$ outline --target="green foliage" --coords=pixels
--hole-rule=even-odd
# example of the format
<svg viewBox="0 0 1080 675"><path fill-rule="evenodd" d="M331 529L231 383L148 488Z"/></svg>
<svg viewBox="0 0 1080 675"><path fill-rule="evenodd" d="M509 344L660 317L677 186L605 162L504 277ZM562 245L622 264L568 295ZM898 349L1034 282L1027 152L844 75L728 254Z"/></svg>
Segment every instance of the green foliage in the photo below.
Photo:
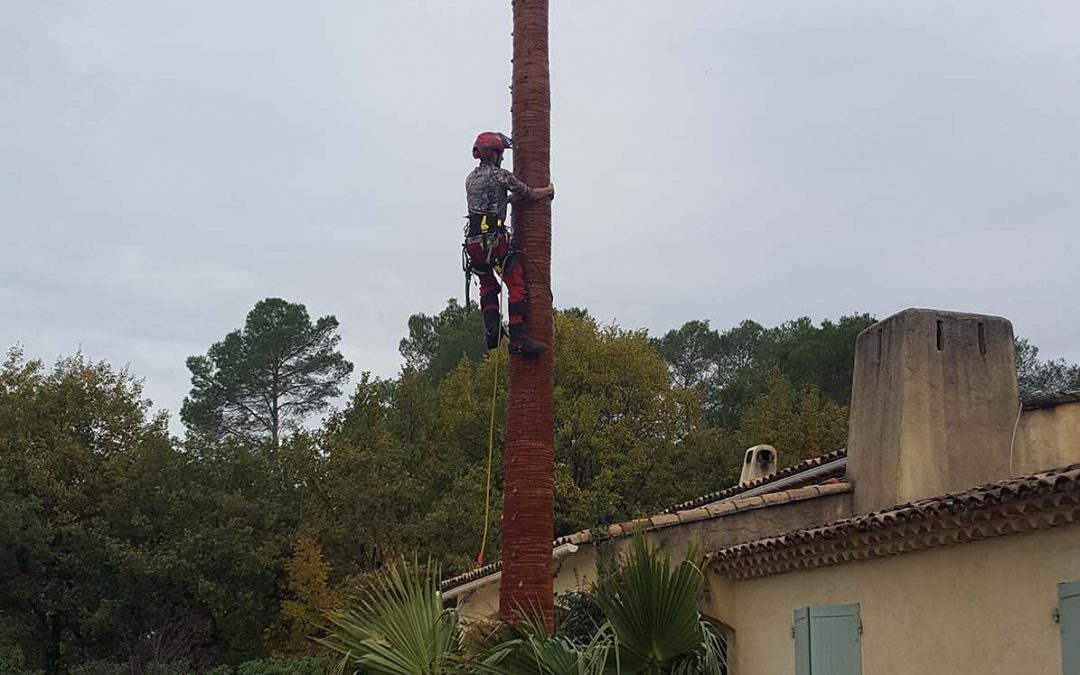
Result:
<svg viewBox="0 0 1080 675"><path fill-rule="evenodd" d="M511 637L495 647L482 659L469 664L475 672L493 675L601 675L610 670L609 666L614 660L614 651L610 627L603 625L586 644L580 646L564 636L554 636L546 633L542 625L528 623L520 628L510 630Z"/></svg>
<svg viewBox="0 0 1080 675"><path fill-rule="evenodd" d="M373 675L440 675L451 672L456 662L461 636L456 611L442 608L435 568L431 564L421 569L398 560L371 577L361 588L351 609L332 611L327 615L333 626L329 635L319 641L342 656L340 671L355 668L355 672Z"/></svg>
<svg viewBox="0 0 1080 675"><path fill-rule="evenodd" d="M621 673L699 673L703 675L723 675L723 663L719 637L698 613L697 608L704 586L703 560L692 551L688 558L673 567L669 553L662 554L648 544L640 533L632 539L629 550L618 572L601 581L595 589L596 599L613 630L618 647L617 651Z"/></svg>
<svg viewBox="0 0 1080 675"><path fill-rule="evenodd" d="M339 603L338 594L328 586L329 566L324 560L317 542L306 534L296 536L292 556L286 565L287 577L287 597L281 604L282 624L279 637L274 650L277 655L315 654L318 648L310 638L321 630L324 615Z"/></svg>
<svg viewBox="0 0 1080 675"><path fill-rule="evenodd" d="M478 672L509 675L586 675L602 673L635 673L721 675L726 672L725 648L721 637L696 611L704 585L703 561L691 552L691 558L673 566L669 556L649 546L640 533L632 541L619 569L598 583L590 593L577 593L561 599L571 605L567 619L581 622L571 634L564 633L558 637L547 635L541 626L527 625L511 632L510 637L491 648L481 662L470 664Z"/></svg>
<svg viewBox="0 0 1080 675"><path fill-rule="evenodd" d="M700 400L691 390L671 386L664 360L654 351L644 331L626 331L614 326L600 327L593 318L564 312L555 316L555 382L556 534L566 534L590 523L611 522L670 506L683 492L673 473L687 447L683 442L701 429Z"/></svg>
<svg viewBox="0 0 1080 675"><path fill-rule="evenodd" d="M783 465L789 465L842 448L846 444L848 412L846 408L831 401L822 399L817 389L811 386L798 390L783 376L775 375L770 381L765 391L744 410L741 429L744 447L765 443L782 450L780 459Z"/></svg>
<svg viewBox="0 0 1080 675"><path fill-rule="evenodd" d="M235 671L228 673L222 673L218 675L325 675L328 670L328 665L325 659L318 657L306 657L297 659L274 660L268 659L245 662L236 667Z"/></svg>
<svg viewBox="0 0 1080 675"><path fill-rule="evenodd" d="M340 339L336 332L339 322L332 316L322 317L313 324L304 305L269 297L257 303L247 316L244 328L229 333L223 340L212 345L206 355L189 357L187 365L192 374L192 389L181 409L181 418L193 433L213 441L230 439L252 444L268 441L274 447L278 446L283 431L296 429L306 417L327 407L329 399L341 395L340 387L352 371L352 365L336 350Z"/></svg>
<svg viewBox="0 0 1080 675"><path fill-rule="evenodd" d="M363 375L341 410L330 412L321 428L298 430L299 416L280 423L276 443L271 428L210 405L271 372L283 345L302 333L326 347L321 353L342 368L332 316L311 324L299 305L265 301L244 325L203 357L205 387L189 397L185 420L193 430L184 445L168 436L164 415L155 414L132 376L76 355L49 368L12 351L0 372L0 672L108 672L200 672L217 663L220 675L320 669L308 636L318 632L322 612L351 587L371 590L373 572L403 555L424 555L452 573L472 567L482 535L491 398L495 392L495 463L488 561L499 557L502 459L508 365L505 350L485 352L478 313L452 302L437 317L415 317L401 350L408 363L394 379ZM565 310L555 315L556 534L650 514L736 482L744 448L764 441L778 446L785 465L844 446L854 334L871 319L863 314L815 324L802 318L771 329L749 321L721 332L698 320L653 341L643 332L600 324L584 310ZM589 595L581 595L563 616L561 638L521 632L512 651L560 672L579 672L593 662L585 653L607 620ZM668 636L654 646L627 632L628 620L611 622L606 644L613 650L619 625L637 668L648 659L660 673L700 667L717 649L674 661ZM1038 388L1071 386L1075 365L1038 359L1035 348L1019 340L1021 381ZM658 588L691 570L654 559L650 569L670 575ZM705 631L694 644L715 644L716 634ZM630 582L616 567L613 549L608 574ZM226 421L244 426L244 433L225 433ZM508 667L516 657L507 652L499 663ZM623 606L626 617L647 609Z"/></svg>
<svg viewBox="0 0 1080 675"><path fill-rule="evenodd" d="M1038 348L1022 337L1015 338L1018 385L1022 399L1029 399L1042 394L1049 394L1066 391L1080 390L1080 364L1070 364L1063 359L1040 360Z"/></svg>
<svg viewBox="0 0 1080 675"><path fill-rule="evenodd" d="M807 386L817 387L823 398L843 406L849 406L856 339L859 333L875 323L875 317L865 313L840 317L836 322L825 318L817 327L806 317L787 322L771 330L771 357L780 373L789 379L795 387L801 389Z"/></svg>
<svg viewBox="0 0 1080 675"><path fill-rule="evenodd" d="M680 328L669 331L661 338L654 341L655 347L668 361L673 381L677 385L687 387L696 387L701 386L716 375L717 368L716 357L720 350L720 337L716 331L711 329L708 321L693 320L687 322Z"/></svg>
<svg viewBox="0 0 1080 675"><path fill-rule="evenodd" d="M457 614L442 607L437 591L438 581L431 565L423 568L397 561L369 578L350 609L329 613L334 629L321 642L343 656L337 672L369 673L379 675L443 675L457 671L507 675L599 675L604 672L721 675L726 671L722 638L701 618L696 609L705 583L701 559L694 557L673 566L669 556L649 546L642 535L635 536L618 570L595 587L594 594L580 597L574 604L592 615L597 607L603 612L593 630L579 640L547 634L542 625L527 623L504 634L470 661L464 658Z"/></svg>
<svg viewBox="0 0 1080 675"><path fill-rule="evenodd" d="M161 608L177 590L170 576L180 562L173 553L156 544L167 535L156 518L172 499L152 476L161 470L166 474L175 457L166 431L164 416L150 414L150 404L141 397L141 385L125 372L86 360L80 355L59 361L50 373L40 361L24 361L19 350L12 350L0 371L0 607L16 607L23 619L9 628L17 631L19 642L36 646L24 653L29 666L51 673L58 671L62 652L78 652L89 644L88 655L122 645L136 652L139 638L126 630L133 623L162 626L168 618Z"/></svg>
<svg viewBox="0 0 1080 675"><path fill-rule="evenodd" d="M557 633L579 647L583 647L591 642L605 622L602 608L597 603L593 594L586 591L580 590L562 594L558 597L556 603Z"/></svg>
<svg viewBox="0 0 1080 675"><path fill-rule="evenodd" d="M406 368L414 369L422 373L432 382L438 382L464 359L473 365L482 359L486 351L482 316L477 305L473 304L466 306L459 305L456 299L451 298L442 312L433 316L420 313L412 315L408 321L409 336L400 341L399 350L405 361Z"/></svg>
<svg viewBox="0 0 1080 675"><path fill-rule="evenodd" d="M810 319L804 317L768 329L749 319L722 333L715 331L704 321L691 321L655 340L654 345L668 362L672 379L675 383L695 388L702 396L707 419L715 426L735 428L741 420L744 410L767 388L774 375L782 375L799 389L815 386L824 398L843 406L849 405L855 342L858 333L874 323L874 318L866 313L840 317L836 322L826 319L816 327Z"/></svg>
<svg viewBox="0 0 1080 675"><path fill-rule="evenodd" d="M68 675L130 675L131 669L130 664L110 661L89 661L75 665L68 670ZM191 670L185 667L182 671L175 669L165 675L190 675Z"/></svg>
<svg viewBox="0 0 1080 675"><path fill-rule="evenodd" d="M13 636L5 634L7 630L0 633L0 673L15 675L37 675L41 671L31 671L26 669L26 660L21 646Z"/></svg>

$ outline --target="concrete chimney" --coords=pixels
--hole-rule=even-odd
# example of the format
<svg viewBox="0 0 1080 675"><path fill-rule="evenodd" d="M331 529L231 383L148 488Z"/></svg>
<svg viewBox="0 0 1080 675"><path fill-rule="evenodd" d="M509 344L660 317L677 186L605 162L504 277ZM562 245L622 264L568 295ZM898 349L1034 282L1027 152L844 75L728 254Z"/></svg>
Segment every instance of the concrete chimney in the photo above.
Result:
<svg viewBox="0 0 1080 675"><path fill-rule="evenodd" d="M857 338L849 430L847 477L854 485L855 513L867 513L897 504L964 489L1009 477L1009 457L1012 431L1019 408L1012 325L1002 317L909 308L866 329Z"/></svg>
<svg viewBox="0 0 1080 675"><path fill-rule="evenodd" d="M746 450L739 484L744 485L755 480L768 476L776 472L778 459L778 453L772 445L757 445Z"/></svg>

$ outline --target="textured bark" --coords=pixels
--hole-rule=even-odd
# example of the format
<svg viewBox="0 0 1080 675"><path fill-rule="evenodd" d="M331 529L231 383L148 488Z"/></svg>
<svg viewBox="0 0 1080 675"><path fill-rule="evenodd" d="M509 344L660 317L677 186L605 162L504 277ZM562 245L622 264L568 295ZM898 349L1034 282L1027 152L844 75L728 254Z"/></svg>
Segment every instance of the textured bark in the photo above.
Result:
<svg viewBox="0 0 1080 675"><path fill-rule="evenodd" d="M516 624L525 614L553 629L552 543L554 534L554 485L553 352L552 296L550 290L551 202L546 199L531 203L515 203L512 214L516 248L523 257L529 301L527 321L532 338L548 345L549 349L537 359L511 358L507 417L500 617ZM550 90L548 56L548 0L514 0L512 107L513 162L516 176L531 187L544 186L550 182Z"/></svg>

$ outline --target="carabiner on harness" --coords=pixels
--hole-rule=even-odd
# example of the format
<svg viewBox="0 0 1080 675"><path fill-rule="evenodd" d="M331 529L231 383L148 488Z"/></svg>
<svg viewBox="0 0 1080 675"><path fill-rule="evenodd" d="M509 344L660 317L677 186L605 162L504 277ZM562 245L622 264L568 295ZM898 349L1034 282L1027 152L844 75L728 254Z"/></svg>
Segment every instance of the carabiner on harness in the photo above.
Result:
<svg viewBox="0 0 1080 675"><path fill-rule="evenodd" d="M467 309L470 305L470 296L471 278L473 271L470 257L467 250L467 243L462 243L462 266L465 277L465 306Z"/></svg>

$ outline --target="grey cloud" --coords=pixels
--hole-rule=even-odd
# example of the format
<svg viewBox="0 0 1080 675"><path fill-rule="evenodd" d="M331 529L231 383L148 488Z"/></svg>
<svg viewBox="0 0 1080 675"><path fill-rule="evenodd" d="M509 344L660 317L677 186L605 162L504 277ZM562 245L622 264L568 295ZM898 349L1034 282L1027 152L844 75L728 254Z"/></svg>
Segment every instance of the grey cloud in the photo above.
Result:
<svg viewBox="0 0 1080 675"><path fill-rule="evenodd" d="M860 309L885 314L912 304L1004 314L1048 355L1080 360L1077 265L1080 157L1080 44L1074 39L1080 8L1074 2L762 2L577 0L552 3L553 173L556 183L553 285L557 304L587 306L596 316L659 332L701 316L722 327L749 316L769 324L802 314L820 318ZM257 299L277 294L339 317L347 355L362 369L391 376L398 368L397 343L412 312L435 312L461 290L458 251L469 143L479 129L509 129L510 23L509 2L148 2L79 3L4 2L0 11L0 343L25 342L28 353L49 358L82 347L92 356L131 365L157 404L176 410L188 386L183 361L238 325Z"/></svg>

